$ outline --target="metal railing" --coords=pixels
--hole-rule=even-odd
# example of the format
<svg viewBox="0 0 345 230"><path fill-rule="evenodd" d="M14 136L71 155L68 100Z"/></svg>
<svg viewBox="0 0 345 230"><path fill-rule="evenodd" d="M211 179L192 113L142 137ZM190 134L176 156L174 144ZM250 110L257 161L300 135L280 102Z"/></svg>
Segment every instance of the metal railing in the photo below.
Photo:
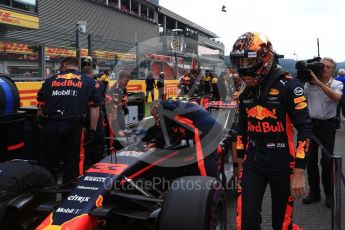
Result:
<svg viewBox="0 0 345 230"><path fill-rule="evenodd" d="M334 155L329 152L315 136L314 135L313 139L320 147L322 151L322 153L324 153L326 157L332 159L331 185L331 212L332 230L341 230L341 183L343 180L343 184L345 188L345 177L343 172L342 171L342 157L338 155Z"/></svg>
<svg viewBox="0 0 345 230"><path fill-rule="evenodd" d="M344 181L344 187L345 185L345 181L344 176L342 172L342 157L340 156L332 156L332 179L331 196L332 222L332 230L341 230L341 177Z"/></svg>

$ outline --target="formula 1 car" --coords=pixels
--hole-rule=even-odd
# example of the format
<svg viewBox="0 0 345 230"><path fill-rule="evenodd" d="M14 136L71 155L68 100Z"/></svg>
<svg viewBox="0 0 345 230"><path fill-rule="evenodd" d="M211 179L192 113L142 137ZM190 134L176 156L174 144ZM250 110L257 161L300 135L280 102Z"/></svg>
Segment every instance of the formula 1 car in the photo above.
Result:
<svg viewBox="0 0 345 230"><path fill-rule="evenodd" d="M216 178L199 176L195 171L196 163L189 164L188 161L195 162L195 146L176 145L161 149L148 147L137 142L128 146L114 154L108 156L88 169L84 174L72 183L56 186L52 175L46 170L28 161L16 160L0 163L0 229L6 230L21 229L67 229L71 230L102 229L130 230L134 229L163 230L185 230L190 229L207 230L226 230L226 200L225 191L220 181ZM221 141L215 137L214 141L218 143Z"/></svg>
<svg viewBox="0 0 345 230"><path fill-rule="evenodd" d="M195 146L188 141L189 146L184 144L180 145L170 145L163 149L147 147L138 143L127 146L115 154L111 154L87 170L84 175L69 183L61 184L55 182L56 178L45 169L30 161L22 160L13 160L0 163L0 229L5 230L28 229L67 229L71 230L102 229L130 230L139 228L144 230L197 229L204 230L215 229L226 230L226 207L225 190L221 183L218 179L210 177L200 177L196 171ZM215 136L212 142L219 144L221 140Z"/></svg>

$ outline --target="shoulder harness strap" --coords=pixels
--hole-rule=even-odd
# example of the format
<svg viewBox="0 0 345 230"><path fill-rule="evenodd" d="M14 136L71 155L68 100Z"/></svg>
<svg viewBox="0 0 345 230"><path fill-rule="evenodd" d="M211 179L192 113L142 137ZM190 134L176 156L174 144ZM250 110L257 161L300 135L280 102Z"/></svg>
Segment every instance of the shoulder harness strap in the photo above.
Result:
<svg viewBox="0 0 345 230"><path fill-rule="evenodd" d="M258 94L258 98L260 102L263 102L267 96L273 84L288 74L281 66L277 65L277 67L270 73L269 74L270 76L264 80L263 85L262 91L261 92L259 96Z"/></svg>

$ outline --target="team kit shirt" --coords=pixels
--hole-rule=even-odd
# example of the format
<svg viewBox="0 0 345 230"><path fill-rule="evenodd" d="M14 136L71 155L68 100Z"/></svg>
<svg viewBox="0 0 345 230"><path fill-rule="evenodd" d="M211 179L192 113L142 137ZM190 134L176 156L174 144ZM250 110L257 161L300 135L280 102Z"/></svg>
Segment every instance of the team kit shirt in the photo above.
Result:
<svg viewBox="0 0 345 230"><path fill-rule="evenodd" d="M37 99L39 106L42 106L42 110L44 115L52 119L74 119L88 112L89 107L98 107L101 102L101 97L98 92L99 84L95 81L86 75L82 74L76 70L69 70L50 77L46 79L38 93Z"/></svg>

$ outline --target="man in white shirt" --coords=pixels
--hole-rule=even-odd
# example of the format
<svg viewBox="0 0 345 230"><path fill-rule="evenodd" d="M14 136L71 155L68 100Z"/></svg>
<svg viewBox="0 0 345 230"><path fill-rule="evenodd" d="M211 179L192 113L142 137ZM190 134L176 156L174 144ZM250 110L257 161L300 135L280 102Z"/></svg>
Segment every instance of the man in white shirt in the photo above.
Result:
<svg viewBox="0 0 345 230"><path fill-rule="evenodd" d="M336 124L337 106L342 96L343 83L334 79L333 75L336 68L336 62L330 58L323 58L321 61L325 67L318 77L311 71L311 82L305 84L305 94L307 98L309 110L309 114L312 120L314 136L325 148L331 155L333 153L336 129ZM321 200L320 191L320 180L318 164L318 148L319 146L314 139L310 146L310 153L307 165L308 181L310 188L309 195L303 199L303 203L308 204ZM330 208L331 182L331 178L332 160L322 151L321 163L322 171L322 183L324 188L324 192L326 196L326 206Z"/></svg>

